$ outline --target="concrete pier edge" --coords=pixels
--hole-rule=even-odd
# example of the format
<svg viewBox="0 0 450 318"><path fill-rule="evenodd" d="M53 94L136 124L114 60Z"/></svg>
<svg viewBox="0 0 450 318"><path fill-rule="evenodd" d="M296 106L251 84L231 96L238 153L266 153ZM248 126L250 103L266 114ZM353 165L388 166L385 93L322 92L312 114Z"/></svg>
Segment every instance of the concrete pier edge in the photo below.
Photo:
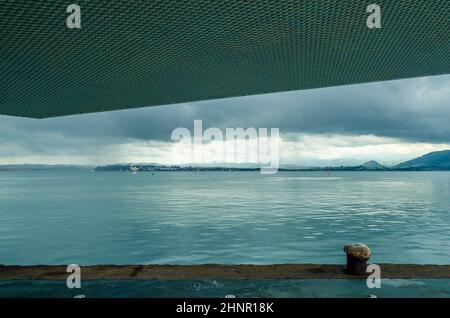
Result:
<svg viewBox="0 0 450 318"><path fill-rule="evenodd" d="M80 266L82 279L108 279L127 280L132 279L155 280L197 280L216 279L223 280L246 279L366 279L367 275L349 275L344 272L345 265L329 264L302 264L244 265L204 264L200 265L102 265ZM450 279L450 265L391 264L378 264L381 268L381 279ZM5 280L54 280L67 279L70 273L67 273L67 265L43 265L21 266L0 265L0 281Z"/></svg>

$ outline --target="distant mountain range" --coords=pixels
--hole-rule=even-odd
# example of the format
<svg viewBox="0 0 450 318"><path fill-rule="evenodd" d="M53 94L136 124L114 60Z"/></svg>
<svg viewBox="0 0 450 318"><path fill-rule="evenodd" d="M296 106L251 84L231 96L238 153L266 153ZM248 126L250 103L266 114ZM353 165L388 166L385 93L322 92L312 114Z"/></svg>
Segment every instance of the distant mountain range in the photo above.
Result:
<svg viewBox="0 0 450 318"><path fill-rule="evenodd" d="M417 158L399 164L393 167L396 169L405 170L450 170L450 150L432 152Z"/></svg>
<svg viewBox="0 0 450 318"><path fill-rule="evenodd" d="M417 158L407 161L398 164L390 167L384 166L379 163L375 161L370 161L358 166L351 166L329 167L317 169L313 170L321 170L344 171L429 171L450 170L450 150L440 151L432 152Z"/></svg>
<svg viewBox="0 0 450 318"><path fill-rule="evenodd" d="M376 161L369 161L363 164L355 166L339 166L317 167L297 167L292 165L288 166L281 166L278 171L421 171L444 170L450 170L450 150L433 152L418 158L395 165L390 167L384 166ZM169 166L154 164L119 164L115 165L100 166L95 169L97 171L181 171L259 171L259 167L255 166L240 166L236 165L232 166L209 165L197 166L193 165Z"/></svg>
<svg viewBox="0 0 450 318"><path fill-rule="evenodd" d="M21 165L0 165L0 171L23 171L46 170L80 170L95 169L95 171L259 171L259 166L249 164L243 165L201 165L197 166L193 164L189 165L171 166L155 164L119 164L94 167L95 166L72 165L35 165L31 164ZM318 167L299 167L291 165L287 166L280 166L279 171L439 171L446 170L450 171L450 150L432 152L422 156L390 167L384 166L376 161L369 161L363 164L355 166L340 166Z"/></svg>

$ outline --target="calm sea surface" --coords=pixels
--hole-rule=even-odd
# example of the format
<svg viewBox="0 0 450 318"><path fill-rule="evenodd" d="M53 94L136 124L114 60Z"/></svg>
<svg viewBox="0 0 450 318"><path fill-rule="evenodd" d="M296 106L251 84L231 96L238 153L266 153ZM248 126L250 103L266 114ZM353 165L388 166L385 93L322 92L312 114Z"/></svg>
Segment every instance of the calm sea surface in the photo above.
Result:
<svg viewBox="0 0 450 318"><path fill-rule="evenodd" d="M372 247L375 262L450 264L450 172L334 172L329 175L324 172L283 172L269 176L253 172L166 172L137 174L114 172L48 172L0 172L0 264L113 264L150 263L173 264L216 263L343 263L346 259L341 247L347 242L362 241Z"/></svg>

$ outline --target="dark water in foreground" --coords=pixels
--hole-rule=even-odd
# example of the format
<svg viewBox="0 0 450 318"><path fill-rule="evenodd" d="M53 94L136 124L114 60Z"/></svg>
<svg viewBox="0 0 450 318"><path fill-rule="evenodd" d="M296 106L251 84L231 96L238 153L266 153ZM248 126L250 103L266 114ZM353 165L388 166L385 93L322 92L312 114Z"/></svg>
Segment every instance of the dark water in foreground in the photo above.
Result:
<svg viewBox="0 0 450 318"><path fill-rule="evenodd" d="M82 282L81 289L71 290L67 288L64 281L0 281L0 298L19 297L23 298L32 297L52 297L70 298L82 296L86 298L202 298L223 298L232 295L238 298L286 298L291 297L295 298L336 297L367 298L376 296L378 298L401 297L416 297L420 298L433 297L450 297L450 279L407 280L393 279L382 279L381 289L368 289L365 280L313 280L249 280L207 281L130 281L86 280Z"/></svg>
<svg viewBox="0 0 450 318"><path fill-rule="evenodd" d="M343 244L350 241L362 241L371 246L374 253L373 262L450 264L450 172L334 172L328 175L324 172L283 172L270 176L249 172L231 172L143 173L137 174L109 172L0 172L0 264L101 264L166 263L187 264L210 263L344 263Z"/></svg>

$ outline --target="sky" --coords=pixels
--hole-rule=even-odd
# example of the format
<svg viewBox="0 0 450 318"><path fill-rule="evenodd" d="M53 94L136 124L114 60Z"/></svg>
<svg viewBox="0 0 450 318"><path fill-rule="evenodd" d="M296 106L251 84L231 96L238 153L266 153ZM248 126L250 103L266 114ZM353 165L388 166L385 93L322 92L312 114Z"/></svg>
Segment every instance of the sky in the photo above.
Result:
<svg viewBox="0 0 450 318"><path fill-rule="evenodd" d="M279 128L280 163L304 166L345 165L359 164L372 159L389 166L419 156L432 151L450 149L450 75L441 76L278 93L224 99L63 117L47 119L34 119L0 116L0 164L30 163L39 164L81 164L98 165L118 163L150 163L173 164L175 143L170 139L174 129L183 127L193 131L194 120L202 120L203 128L215 127L225 132L225 128ZM220 163L220 158L215 158L212 151L204 161ZM185 163L197 163L187 159ZM212 143L204 143L206 147Z"/></svg>

